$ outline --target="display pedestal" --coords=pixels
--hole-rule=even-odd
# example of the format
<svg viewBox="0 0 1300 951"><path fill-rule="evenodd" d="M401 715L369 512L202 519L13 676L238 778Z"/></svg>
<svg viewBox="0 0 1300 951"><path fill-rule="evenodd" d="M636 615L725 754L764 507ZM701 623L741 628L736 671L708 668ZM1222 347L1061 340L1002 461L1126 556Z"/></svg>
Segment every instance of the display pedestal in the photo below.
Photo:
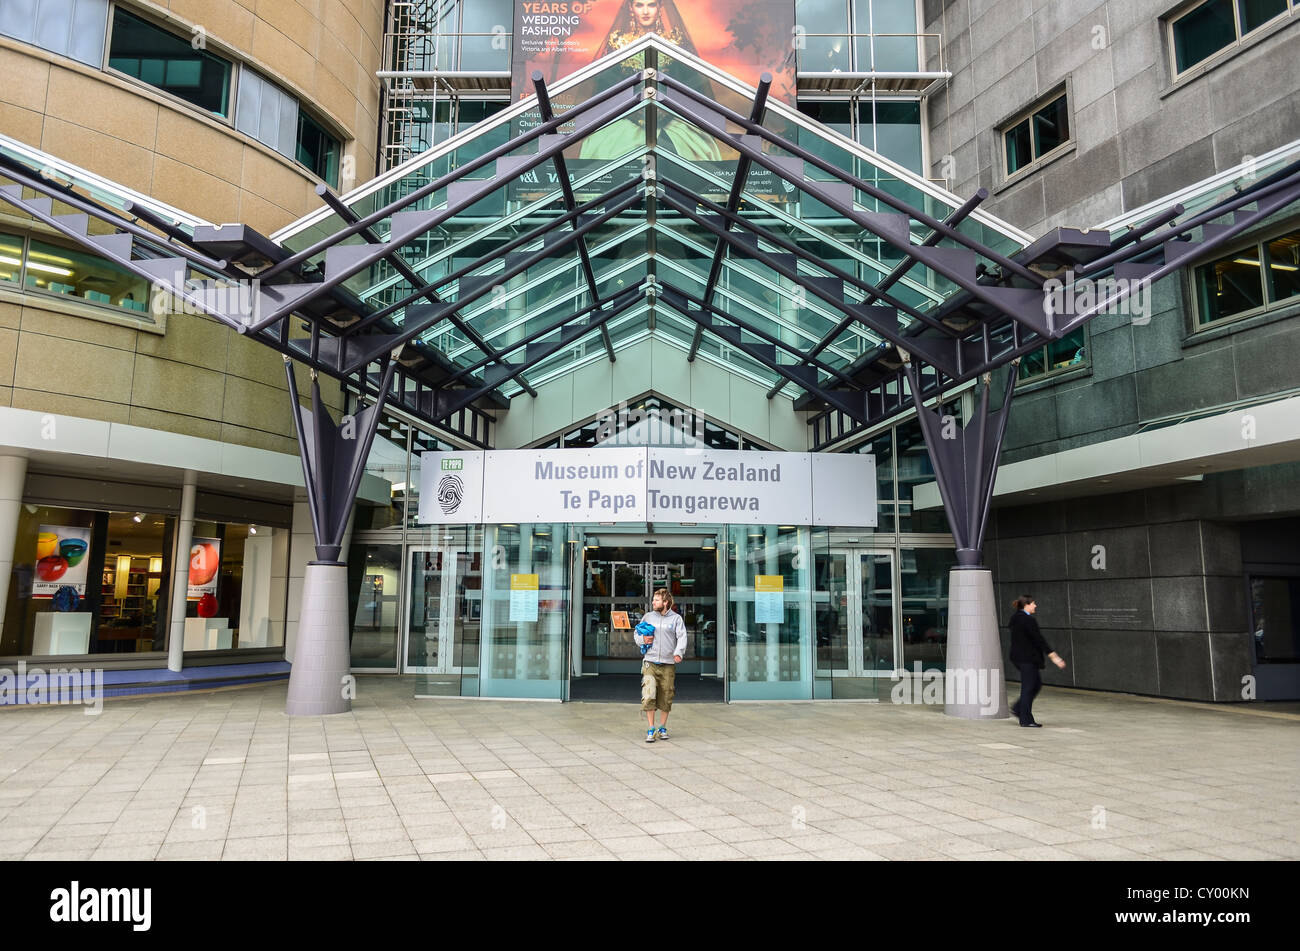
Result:
<svg viewBox="0 0 1300 951"><path fill-rule="evenodd" d="M89 642L93 615L89 612L41 612L36 615L35 633L32 651L33 656L54 655L79 655L89 653Z"/></svg>
<svg viewBox="0 0 1300 951"><path fill-rule="evenodd" d="M232 632L229 627L229 618L186 618L184 632L184 651L196 651L230 649L232 645Z"/></svg>
<svg viewBox="0 0 1300 951"><path fill-rule="evenodd" d="M945 714L966 719L984 719L1005 718L1009 716L1002 659L1002 650L991 573L988 569L954 568L949 575L949 623L947 641L945 692Z"/></svg>
<svg viewBox="0 0 1300 951"><path fill-rule="evenodd" d="M351 707L350 692L344 693L350 674L350 659L347 572L347 565L310 562L306 568L298 633L291 670L285 711L288 716L312 716L350 712Z"/></svg>

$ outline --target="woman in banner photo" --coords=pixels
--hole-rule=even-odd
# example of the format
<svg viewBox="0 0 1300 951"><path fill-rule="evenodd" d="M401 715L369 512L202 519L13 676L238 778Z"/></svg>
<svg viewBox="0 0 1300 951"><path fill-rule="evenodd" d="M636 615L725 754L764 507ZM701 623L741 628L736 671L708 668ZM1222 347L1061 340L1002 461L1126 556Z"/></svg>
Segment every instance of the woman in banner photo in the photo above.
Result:
<svg viewBox="0 0 1300 951"><path fill-rule="evenodd" d="M599 59L634 42L649 33L655 33L695 55L696 49L673 0L620 0L618 11L595 58ZM615 159L630 153L645 144L644 122L638 117L618 120L591 134L582 142L580 154L581 159ZM685 121L663 114L658 133L660 143L677 155L696 161L718 161L723 158L715 138ZM644 56L636 56L621 65L628 71L644 69ZM672 61L665 58L660 64L661 69L668 70Z"/></svg>
<svg viewBox="0 0 1300 951"><path fill-rule="evenodd" d="M669 736L666 726L675 690L675 665L681 662L686 650L687 632L683 619L673 608L673 598L667 588L661 588L654 591L651 611L644 614L633 634L634 641L645 653L642 668L642 710L646 714L648 727L645 741L667 740ZM662 713L662 721L657 730L654 723L656 709Z"/></svg>

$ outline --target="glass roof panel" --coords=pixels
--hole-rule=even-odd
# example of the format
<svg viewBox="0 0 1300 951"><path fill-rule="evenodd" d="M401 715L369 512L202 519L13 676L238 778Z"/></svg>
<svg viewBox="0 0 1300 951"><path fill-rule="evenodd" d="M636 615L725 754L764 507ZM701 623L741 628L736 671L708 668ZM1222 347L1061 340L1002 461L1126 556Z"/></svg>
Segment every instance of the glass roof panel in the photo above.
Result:
<svg viewBox="0 0 1300 951"><path fill-rule="evenodd" d="M745 328L744 343L777 344L778 363L792 363L817 346L822 367L844 367L881 342L877 334L845 312L844 305L879 300L875 287L905 259L913 264L886 294L902 309L902 325L939 306L957 287L863 225L862 213L902 216L909 248L928 238L934 225L963 204L960 199L780 102L769 100L760 126L749 124L755 90L653 35L586 67L547 90L555 117L586 109L586 117L560 123L557 132L572 135L559 161L531 159L565 140L536 134L543 115L536 98L526 98L342 198L380 240L410 231L421 209L437 222L399 248L402 267L384 260L349 277L345 287L405 325L409 304L423 328L422 338L462 367L484 362L484 349L556 340L561 325L626 291L651 282L674 288ZM781 375L678 312L660 295L610 318L605 328L615 349L652 336L689 349L697 337L700 357L770 385ZM530 384L607 356L601 332L594 327L527 371ZM1029 237L978 210L956 228L997 255L1016 251ZM274 236L293 250L309 249L348 224L325 208ZM431 313L423 282L434 283L438 301L461 304L455 317ZM742 149L749 167L734 204L730 204ZM416 193L421 197L394 218L388 204ZM454 215L437 216L470 194L474 203ZM485 193L468 192L473 183L496 178ZM852 212L835 210L827 202L851 200ZM596 219L626 202L628 207L602 223ZM438 181L470 166L459 183ZM718 279L708 282L715 256L720 258ZM659 68L668 78L660 83L645 67ZM501 387L506 396L520 388L513 381ZM782 394L794 398L801 388L790 385ZM821 186L826 201L807 193ZM739 221L726 222L729 203ZM939 247L962 246L946 237ZM719 229L734 237L720 243ZM346 243L366 243L358 233Z"/></svg>

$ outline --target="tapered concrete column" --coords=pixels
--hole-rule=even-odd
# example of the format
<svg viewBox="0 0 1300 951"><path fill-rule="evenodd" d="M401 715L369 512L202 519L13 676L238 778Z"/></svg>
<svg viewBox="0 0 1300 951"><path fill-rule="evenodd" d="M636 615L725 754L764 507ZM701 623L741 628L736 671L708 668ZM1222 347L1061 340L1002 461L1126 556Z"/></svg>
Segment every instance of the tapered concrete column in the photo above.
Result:
<svg viewBox="0 0 1300 951"><path fill-rule="evenodd" d="M3 627L7 599L14 560L17 530L27 470L27 458L20 456L0 456L0 631Z"/></svg>
<svg viewBox="0 0 1300 951"><path fill-rule="evenodd" d="M173 560L173 574L169 615L170 629L168 652L168 669L177 672L182 670L190 554L192 542L197 478L195 471L187 470L184 475L180 514L178 519Z"/></svg>
<svg viewBox="0 0 1300 951"><path fill-rule="evenodd" d="M350 665L348 611L347 565L336 563L309 562L306 568L300 623L285 711L288 716L310 716L345 713L351 710L350 691L345 691Z"/></svg>
<svg viewBox="0 0 1300 951"><path fill-rule="evenodd" d="M947 646L945 689L945 714L966 719L992 719L1009 717L1002 659L1002 650L991 571L983 568L953 568L949 577L949 620Z"/></svg>
<svg viewBox="0 0 1300 951"><path fill-rule="evenodd" d="M287 589L287 601L284 644L286 661L293 664L298 635L302 620L306 570L314 551L314 539L309 508L305 499L294 502L293 524L289 545ZM342 547L341 561L347 560L355 517L355 506L347 524Z"/></svg>

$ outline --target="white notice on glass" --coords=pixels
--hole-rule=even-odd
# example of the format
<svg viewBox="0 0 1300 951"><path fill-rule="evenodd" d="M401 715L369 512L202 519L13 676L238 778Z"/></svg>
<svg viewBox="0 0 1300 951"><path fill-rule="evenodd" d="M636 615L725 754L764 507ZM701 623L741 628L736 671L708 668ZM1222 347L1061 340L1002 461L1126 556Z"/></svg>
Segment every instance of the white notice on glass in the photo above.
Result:
<svg viewBox="0 0 1300 951"><path fill-rule="evenodd" d="M756 575L755 580L755 623L781 623L784 619L783 586L783 575Z"/></svg>
<svg viewBox="0 0 1300 951"><path fill-rule="evenodd" d="M534 622L538 619L539 586L537 574L512 574L510 585L510 602L509 621Z"/></svg>

